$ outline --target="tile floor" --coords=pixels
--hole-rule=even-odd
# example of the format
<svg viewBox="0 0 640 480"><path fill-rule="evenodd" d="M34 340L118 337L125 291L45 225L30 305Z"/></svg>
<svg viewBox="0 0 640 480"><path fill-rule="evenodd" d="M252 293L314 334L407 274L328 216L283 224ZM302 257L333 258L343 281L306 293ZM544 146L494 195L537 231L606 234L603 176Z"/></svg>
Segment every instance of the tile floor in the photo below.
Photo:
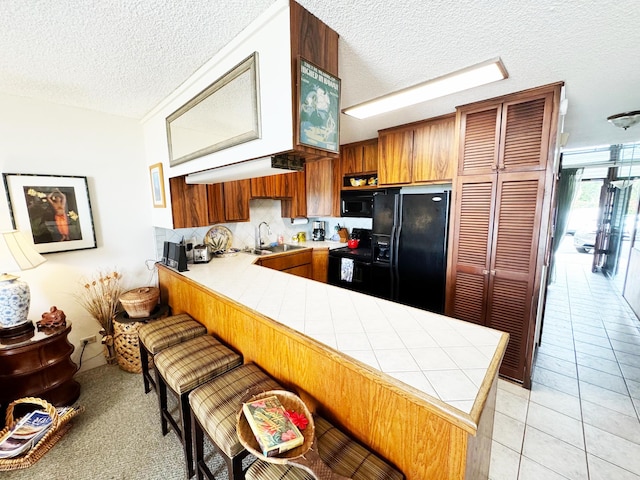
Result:
<svg viewBox="0 0 640 480"><path fill-rule="evenodd" d="M614 284L602 275L590 273L590 255L574 255L572 260L566 255L559 259L555 282L550 286L541 346L538 352L531 391L501 379L498 386L490 474L490 480L566 479L615 480L640 479L640 322L614 288Z"/></svg>

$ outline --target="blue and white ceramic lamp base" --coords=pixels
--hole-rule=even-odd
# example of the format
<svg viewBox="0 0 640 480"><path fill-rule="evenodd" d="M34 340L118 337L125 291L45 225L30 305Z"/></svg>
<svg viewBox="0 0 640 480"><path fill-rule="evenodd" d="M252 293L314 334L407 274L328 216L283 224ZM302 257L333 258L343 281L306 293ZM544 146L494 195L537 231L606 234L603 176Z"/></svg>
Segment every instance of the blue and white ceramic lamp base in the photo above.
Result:
<svg viewBox="0 0 640 480"><path fill-rule="evenodd" d="M16 278L0 281L0 327L4 329L18 326L29 321L28 317L30 302L30 291L27 283Z"/></svg>

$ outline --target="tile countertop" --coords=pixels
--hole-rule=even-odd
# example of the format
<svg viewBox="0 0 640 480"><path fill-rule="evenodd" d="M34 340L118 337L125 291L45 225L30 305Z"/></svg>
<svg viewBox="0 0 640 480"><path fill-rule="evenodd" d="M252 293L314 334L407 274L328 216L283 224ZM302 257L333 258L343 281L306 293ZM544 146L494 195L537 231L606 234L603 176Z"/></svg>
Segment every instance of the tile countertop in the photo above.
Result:
<svg viewBox="0 0 640 480"><path fill-rule="evenodd" d="M384 373L410 386L414 394L426 394L439 400L468 415L476 401L483 401L479 393L485 380L492 359L498 354L501 359L506 342L499 349L503 332L444 316L256 265L257 256L241 252L234 256L213 259L207 264L189 264L189 270L180 274L206 287ZM336 244L336 242L306 242L321 248L320 243Z"/></svg>

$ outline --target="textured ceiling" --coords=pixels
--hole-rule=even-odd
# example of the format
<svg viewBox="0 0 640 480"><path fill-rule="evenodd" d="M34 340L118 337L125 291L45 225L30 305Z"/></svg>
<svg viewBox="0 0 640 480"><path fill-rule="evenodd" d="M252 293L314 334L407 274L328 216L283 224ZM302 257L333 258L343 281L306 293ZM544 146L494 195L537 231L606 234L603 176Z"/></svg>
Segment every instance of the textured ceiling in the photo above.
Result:
<svg viewBox="0 0 640 480"><path fill-rule="evenodd" d="M565 81L569 106L564 129L570 134L568 148L640 141L640 126L624 131L607 124L607 115L640 108L640 8L617 0L586 2L582 0L538 0L534 2L482 0L398 0L391 2L379 0L298 0L302 5L340 34L340 76L342 80L342 107L348 106L495 57L501 57L510 75L507 80L367 120L357 120L341 115L342 143L374 137L378 129L451 112L458 105L559 81ZM1 0L0 5L0 92L41 99L140 119L273 3L273 0L206 0L171 2L163 0L69 0Z"/></svg>

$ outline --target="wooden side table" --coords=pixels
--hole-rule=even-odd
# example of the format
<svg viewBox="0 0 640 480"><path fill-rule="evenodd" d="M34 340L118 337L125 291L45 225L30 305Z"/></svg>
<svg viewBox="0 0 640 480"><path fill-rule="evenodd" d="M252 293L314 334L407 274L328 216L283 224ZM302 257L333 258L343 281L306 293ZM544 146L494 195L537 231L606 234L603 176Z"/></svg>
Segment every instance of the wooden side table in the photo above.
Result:
<svg viewBox="0 0 640 480"><path fill-rule="evenodd" d="M72 378L79 368L70 358L75 347L68 341L68 334L71 329L71 322L67 321L66 326L36 331L31 335L9 339L0 339L0 423L4 423L4 413L9 403L19 398L28 397L36 397L44 399L56 406L72 405L80 396L80 384Z"/></svg>
<svg viewBox="0 0 640 480"><path fill-rule="evenodd" d="M156 307L149 317L137 318L130 318L126 312L120 312L115 315L113 324L114 334L114 344L118 365L124 370L133 373L142 373L142 365L140 359L140 351L138 335L139 328L144 324L150 321L167 317L169 314L169 306L165 304Z"/></svg>

